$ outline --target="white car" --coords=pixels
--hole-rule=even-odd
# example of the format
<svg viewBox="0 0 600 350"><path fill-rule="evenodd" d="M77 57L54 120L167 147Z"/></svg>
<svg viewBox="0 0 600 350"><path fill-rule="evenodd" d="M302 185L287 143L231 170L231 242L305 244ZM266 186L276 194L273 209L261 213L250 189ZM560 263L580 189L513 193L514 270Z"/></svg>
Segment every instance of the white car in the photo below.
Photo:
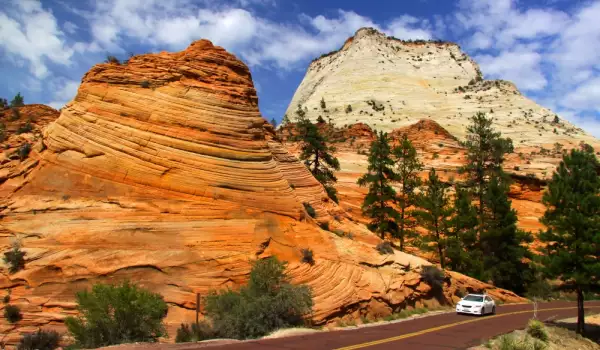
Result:
<svg viewBox="0 0 600 350"><path fill-rule="evenodd" d="M490 297L484 294L468 294L459 301L456 306L456 313L458 314L462 313L469 314L483 315L488 314L495 314L496 308L494 300Z"/></svg>

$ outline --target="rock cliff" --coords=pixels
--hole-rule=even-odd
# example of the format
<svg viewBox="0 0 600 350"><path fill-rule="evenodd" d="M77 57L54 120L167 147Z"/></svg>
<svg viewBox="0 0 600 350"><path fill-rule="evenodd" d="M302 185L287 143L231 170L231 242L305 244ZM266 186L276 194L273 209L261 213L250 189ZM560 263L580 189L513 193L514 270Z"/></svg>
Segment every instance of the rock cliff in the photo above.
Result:
<svg viewBox="0 0 600 350"><path fill-rule="evenodd" d="M323 189L300 162L278 141L273 128L262 118L257 107L257 98L248 68L225 50L201 39L179 53L163 53L135 56L123 64L97 64L84 76L76 97L61 110L60 117L43 129L43 135L27 158L12 160L14 169L28 165L28 170L1 183L0 244L5 251L13 240L19 240L26 254L25 268L12 275L3 266L0 287L22 311L25 318L13 326L0 319L0 330L10 344L16 342L22 333L45 327L62 329L63 318L75 313L74 293L98 282L115 282L126 278L163 295L170 307L167 320L172 336L177 325L193 319L196 292L205 296L210 289L235 287L247 280L251 260L273 255L289 262L288 268L294 282L309 284L314 294L314 322L322 325L340 318L358 318L362 315L380 316L402 308L456 301L459 291L486 290L500 300L522 301L514 294L449 271L443 295L434 296L418 271L429 262L408 254L380 255L373 247L379 240L362 226L353 222L344 209L329 201ZM301 248L313 249L315 264L301 263ZM310 204L316 210L315 219L309 216L303 206Z"/></svg>

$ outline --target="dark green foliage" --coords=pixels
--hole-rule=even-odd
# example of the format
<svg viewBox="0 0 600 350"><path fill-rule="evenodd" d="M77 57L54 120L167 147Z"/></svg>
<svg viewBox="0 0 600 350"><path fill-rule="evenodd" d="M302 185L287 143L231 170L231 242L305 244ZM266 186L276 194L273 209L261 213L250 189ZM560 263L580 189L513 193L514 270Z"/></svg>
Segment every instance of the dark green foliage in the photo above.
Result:
<svg viewBox="0 0 600 350"><path fill-rule="evenodd" d="M310 203L304 202L303 205L308 214L313 218L317 217L316 216L316 212L314 208L312 207Z"/></svg>
<svg viewBox="0 0 600 350"><path fill-rule="evenodd" d="M486 217L484 228L480 235L480 245L483 256L484 272L477 277L484 280L491 279L496 286L514 291L518 294L524 294L526 285L533 278L529 263L523 261L532 259L530 250L523 244L533 242L530 233L517 229L517 213L511 206L511 202L508 198L509 186L505 178L496 175L492 175L485 195Z"/></svg>
<svg viewBox="0 0 600 350"><path fill-rule="evenodd" d="M189 342L194 342L216 338L217 336L211 325L205 321L200 321L198 324L194 323L188 324L182 324L177 330L175 341L176 343Z"/></svg>
<svg viewBox="0 0 600 350"><path fill-rule="evenodd" d="M362 206L363 213L371 219L368 228L378 234L383 240L386 233L394 234L398 228L397 222L399 215L397 211L391 204L396 197L396 193L392 186L392 181L396 180L396 174L393 169L394 163L387 133L380 132L370 146L368 161L368 172L358 179L357 183L362 187L368 187L369 191L364 200Z"/></svg>
<svg viewBox="0 0 600 350"><path fill-rule="evenodd" d="M591 147L582 147L581 150L572 149L570 153L563 155L563 159L548 185L548 189L544 194L542 201L547 209L540 221L549 229L540 233L539 237L540 241L546 243L546 247L541 250L542 254L541 259L544 274L549 278L559 278L564 283L564 287L576 291L578 298L578 317L577 332L581 334L584 330L583 299L583 292L600 287L600 177L598 173L600 165Z"/></svg>
<svg viewBox="0 0 600 350"><path fill-rule="evenodd" d="M17 129L16 134L19 134L31 132L33 129L33 128L30 121L28 121L23 125L22 125Z"/></svg>
<svg viewBox="0 0 600 350"><path fill-rule="evenodd" d="M6 99L2 98L0 98L0 110L3 110L9 107L8 101Z"/></svg>
<svg viewBox="0 0 600 350"><path fill-rule="evenodd" d="M5 306L4 311L4 316L6 320L10 323L15 323L21 320L22 319L22 315L18 306L8 304L8 305Z"/></svg>
<svg viewBox="0 0 600 350"><path fill-rule="evenodd" d="M481 271L482 267L481 254L477 245L478 241L477 236L477 213L476 208L472 205L470 196L466 190L457 186L454 201L454 208L455 214L449 224L450 228L446 244L446 253L447 265L450 269L471 275L476 275Z"/></svg>
<svg viewBox="0 0 600 350"><path fill-rule="evenodd" d="M427 250L432 250L437 253L442 269L445 269L445 254L448 237L448 232L453 211L447 192L447 187L438 177L434 168L429 172L429 176L423 191L418 197L417 203L418 209L413 213L422 227L429 231L423 238L424 242L423 248Z"/></svg>
<svg viewBox="0 0 600 350"><path fill-rule="evenodd" d="M548 341L549 336L547 332L543 323L537 320L532 319L528 322L526 332L531 336L545 342Z"/></svg>
<svg viewBox="0 0 600 350"><path fill-rule="evenodd" d="M352 107L351 105L347 105L346 109L345 110L346 113L348 113L352 112Z"/></svg>
<svg viewBox="0 0 600 350"><path fill-rule="evenodd" d="M534 299L549 300L556 296L556 294L553 289L549 282L545 279L544 279L542 275L538 274L534 274L534 280L528 284L527 288L526 297L530 299Z"/></svg>
<svg viewBox="0 0 600 350"><path fill-rule="evenodd" d="M416 233L414 229L416 226L416 221L412 213L407 211L407 208L416 204L417 197L413 191L420 186L421 182L418 175L422 168L422 165L418 159L416 150L405 133L400 145L394 148L392 152L396 163L396 179L401 188L396 198L399 209L398 228L394 236L398 238L400 242L400 250L404 250L404 244L407 238L415 237Z"/></svg>
<svg viewBox="0 0 600 350"><path fill-rule="evenodd" d="M149 88L150 86L150 85L149 81L145 80L141 82L140 85L143 88Z"/></svg>
<svg viewBox="0 0 600 350"><path fill-rule="evenodd" d="M22 161L28 157L31 150L31 146L29 143L25 143L21 145L18 150L19 159Z"/></svg>
<svg viewBox="0 0 600 350"><path fill-rule="evenodd" d="M6 294L3 298L3 303L8 304L10 301L10 294Z"/></svg>
<svg viewBox="0 0 600 350"><path fill-rule="evenodd" d="M290 120L288 116L286 115L288 114L284 114L284 117L282 119L281 125L286 125L290 123Z"/></svg>
<svg viewBox="0 0 600 350"><path fill-rule="evenodd" d="M11 114L12 114L9 120L10 121L15 121L20 119L21 117L19 109L15 107L14 107L12 108L11 109Z"/></svg>
<svg viewBox="0 0 600 350"><path fill-rule="evenodd" d="M6 127L4 123L0 123L0 142L3 142L6 138Z"/></svg>
<svg viewBox="0 0 600 350"><path fill-rule="evenodd" d="M6 264L9 265L9 273L15 273L23 269L25 265L25 261L24 256L27 254L21 250L20 242L14 242L10 251L4 252L4 256L3 259Z"/></svg>
<svg viewBox="0 0 600 350"><path fill-rule="evenodd" d="M424 281L431 287L434 294L439 292L443 290L443 285L445 278L444 272L435 266L423 266L421 272L421 276Z"/></svg>
<svg viewBox="0 0 600 350"><path fill-rule="evenodd" d="M320 102L320 107L323 109L327 108L326 107L326 103L323 97Z"/></svg>
<svg viewBox="0 0 600 350"><path fill-rule="evenodd" d="M251 270L249 283L238 291L228 289L217 292L213 291L206 297L205 310L212 323L215 334L223 338L243 339L263 336L277 329L304 325L306 322L305 317L312 312L312 298L310 288L304 285L296 286L289 283L289 278L285 272L286 263L278 261L274 256L266 259L256 261Z"/></svg>
<svg viewBox="0 0 600 350"><path fill-rule="evenodd" d="M325 121L321 115L319 115L317 119L317 123L320 124L326 123L325 122Z"/></svg>
<svg viewBox="0 0 600 350"><path fill-rule="evenodd" d="M558 124L560 121L559 117L557 116L559 115L555 115L553 121L554 124Z"/></svg>
<svg viewBox="0 0 600 350"><path fill-rule="evenodd" d="M65 323L69 331L74 338L78 347L93 348L131 342L153 342L166 334L162 321L167 314L168 308L162 297L158 294L153 293L128 282L117 285L111 285L97 284L93 286L91 291L83 291L76 294L79 316L66 318Z"/></svg>
<svg viewBox="0 0 600 350"><path fill-rule="evenodd" d="M13 107L19 107L24 106L24 100L23 96L19 92L13 99L10 103L10 106Z"/></svg>
<svg viewBox="0 0 600 350"><path fill-rule="evenodd" d="M302 258L302 262L310 264L314 264L314 262L313 251L309 248L304 248L302 249L301 250Z"/></svg>
<svg viewBox="0 0 600 350"><path fill-rule="evenodd" d="M17 347L18 350L53 350L58 348L61 337L58 332L54 331L46 331L39 329L37 332L24 335L21 339Z"/></svg>
<svg viewBox="0 0 600 350"><path fill-rule="evenodd" d="M337 192L333 186L337 179L333 171L340 171L340 165L338 159L333 155L335 148L329 145L329 140L326 134L320 132L316 125L311 122L305 115L305 111L299 105L296 112L297 116L297 125L298 134L297 139L300 143L301 152L299 157L312 174L324 187L330 198L337 203L338 201Z"/></svg>
<svg viewBox="0 0 600 350"><path fill-rule="evenodd" d="M120 65L121 63L117 57L112 55L107 55L105 62L106 63L108 63Z"/></svg>
<svg viewBox="0 0 600 350"><path fill-rule="evenodd" d="M271 120L271 124L274 128L275 127L277 126L277 122L276 121L273 117Z"/></svg>
<svg viewBox="0 0 600 350"><path fill-rule="evenodd" d="M392 247L390 243L386 241L384 241L377 244L376 249L380 254L384 255L389 254L393 254L394 252Z"/></svg>

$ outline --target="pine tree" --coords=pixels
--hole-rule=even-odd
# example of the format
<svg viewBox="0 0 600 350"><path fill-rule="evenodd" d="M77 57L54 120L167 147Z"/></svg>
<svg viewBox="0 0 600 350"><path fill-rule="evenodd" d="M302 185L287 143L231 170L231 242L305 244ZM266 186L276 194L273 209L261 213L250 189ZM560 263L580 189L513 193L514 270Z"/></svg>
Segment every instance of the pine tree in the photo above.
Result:
<svg viewBox="0 0 600 350"><path fill-rule="evenodd" d="M286 125L290 123L291 122L287 114L284 114L284 116L280 125Z"/></svg>
<svg viewBox="0 0 600 350"><path fill-rule="evenodd" d="M455 187L454 208L455 214L449 223L450 229L448 234L446 255L448 262L448 266L453 270L472 276L481 274L483 267L481 253L478 246L477 231L477 226L478 222L476 209L472 204L471 197L466 189L457 186Z"/></svg>
<svg viewBox="0 0 600 350"><path fill-rule="evenodd" d="M394 169L394 162L392 158L392 153L387 133L380 132L370 146L368 161L368 172L358 179L357 183L362 187L368 187L368 193L363 201L362 208L364 214L371 219L368 228L378 234L384 240L386 232L392 234L397 231L397 220L399 216L392 203L397 194L390 183L395 180L396 176Z"/></svg>
<svg viewBox="0 0 600 350"><path fill-rule="evenodd" d="M540 241L546 243L546 247L541 249L543 270L544 274L550 278L560 278L567 287L576 291L578 310L577 333L581 334L585 333L584 304L584 292L600 287L600 178L599 173L600 165L591 148L586 147L581 150L572 150L569 154L565 154L558 168L554 174L542 199L547 209L540 221L549 229L540 233L539 237Z"/></svg>
<svg viewBox="0 0 600 350"><path fill-rule="evenodd" d="M10 104L11 107L19 107L24 106L24 100L22 96L19 91L13 99Z"/></svg>
<svg viewBox="0 0 600 350"><path fill-rule="evenodd" d="M340 171L340 165L338 159L333 155L335 148L329 145L329 141L326 135L320 132L317 126L310 121L306 116L306 112L299 105L296 112L297 116L297 121L296 126L299 134L294 138L300 141L300 145L301 152L299 157L304 163L313 175L324 187L328 195L334 202L338 203L337 192L333 185L337 180L334 171Z"/></svg>
<svg viewBox="0 0 600 350"><path fill-rule="evenodd" d="M484 201L491 176L502 171L502 164L504 160L504 155L513 151L512 140L501 138L501 134L493 129L492 125L493 119L488 117L483 113L480 112L471 117L471 123L467 128L468 134L464 145L467 149L467 164L458 170L467 175L466 185L470 190L473 197L477 202L478 222L478 232L480 236L485 223L485 205Z"/></svg>
<svg viewBox="0 0 600 350"><path fill-rule="evenodd" d="M415 204L416 198L414 191L420 184L419 172L422 168L422 164L418 160L416 150L408 139L406 134L404 134L400 145L393 149L393 153L396 164L397 181L402 188L396 199L400 209L398 223L399 221L398 230L396 236L400 242L400 250L404 250L404 244L406 239L415 235L414 228L416 224L412 213L407 212L407 208Z"/></svg>
<svg viewBox="0 0 600 350"><path fill-rule="evenodd" d="M273 118L272 118L270 123L271 123L272 126L275 127L277 126L277 123L275 119Z"/></svg>
<svg viewBox="0 0 600 350"><path fill-rule="evenodd" d="M326 107L326 103L323 97L322 98L320 102L320 105L321 109L325 109Z"/></svg>
<svg viewBox="0 0 600 350"><path fill-rule="evenodd" d="M447 245L449 224L453 211L447 192L447 187L436 174L435 169L432 169L429 173L428 181L426 181L424 191L418 197L417 204L419 209L415 210L414 214L423 228L428 229L428 234L423 237L426 249L431 249L437 252L442 270L446 268L446 263L445 253Z"/></svg>
<svg viewBox="0 0 600 350"><path fill-rule="evenodd" d="M484 198L485 205L488 211L486 217L485 225L479 238L484 268L483 273L476 277L484 280L491 279L496 286L514 291L518 294L525 292L524 288L532 279L532 271L529 265L532 256L526 244L533 242L530 234L517 228L517 213L511 206L511 202L508 197L509 185L507 178L504 174L493 174L489 181L489 185Z"/></svg>

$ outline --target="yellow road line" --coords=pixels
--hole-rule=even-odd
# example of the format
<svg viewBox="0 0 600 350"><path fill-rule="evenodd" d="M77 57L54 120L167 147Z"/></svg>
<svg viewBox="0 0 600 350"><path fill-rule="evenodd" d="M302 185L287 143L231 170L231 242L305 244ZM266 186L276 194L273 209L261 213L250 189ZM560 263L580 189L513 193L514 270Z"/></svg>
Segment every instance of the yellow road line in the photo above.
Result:
<svg viewBox="0 0 600 350"><path fill-rule="evenodd" d="M533 310L527 310L525 311L518 311L488 316L484 318L476 318L445 325L440 326L398 336L378 340L349 346L336 349L337 350L348 350L359 349L381 344L392 342L425 334L430 333L449 328L465 324L513 315L533 312ZM578 309L575 307L564 307L560 308L538 309L538 312L573 309ZM600 308L600 306L586 306L586 309L591 308Z"/></svg>

